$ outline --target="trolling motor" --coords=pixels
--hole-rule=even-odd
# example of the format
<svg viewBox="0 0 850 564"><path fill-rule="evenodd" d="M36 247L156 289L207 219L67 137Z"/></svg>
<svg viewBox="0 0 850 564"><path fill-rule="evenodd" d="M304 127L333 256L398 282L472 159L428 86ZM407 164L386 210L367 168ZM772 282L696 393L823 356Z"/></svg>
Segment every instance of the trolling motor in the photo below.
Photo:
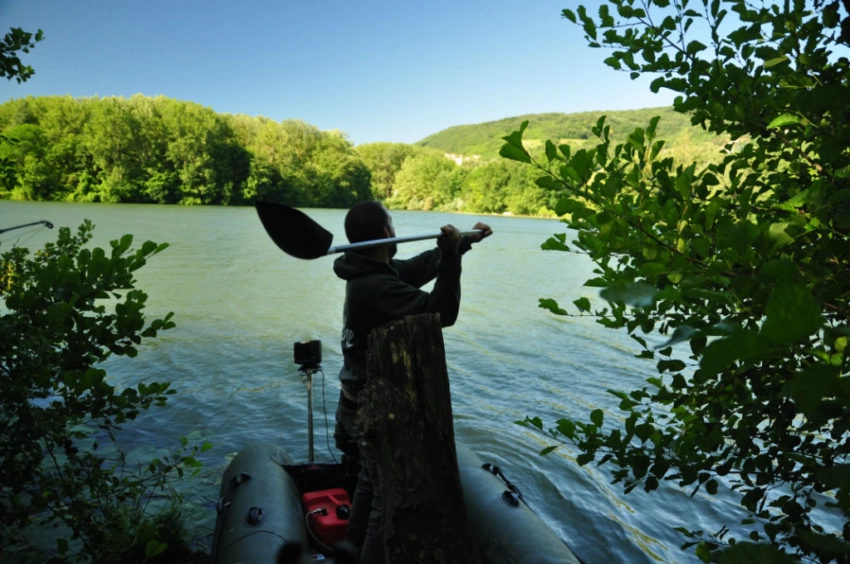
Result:
<svg viewBox="0 0 850 564"><path fill-rule="evenodd" d="M294 362L299 365L299 371L303 373L303 381L307 382L308 398L308 436L309 442L308 459L311 464L314 460L313 416L312 403L312 378L314 373L321 368L321 341L317 340L309 340L311 341L294 342L293 352Z"/></svg>
<svg viewBox="0 0 850 564"><path fill-rule="evenodd" d="M351 506L348 490L338 486L315 491L302 492L301 499L304 510L304 520L306 529L311 537L326 554L338 553L348 528ZM316 340L294 343L294 360L307 383L308 399L309 461L311 465L314 461L312 393L312 376L317 370L321 370L321 342Z"/></svg>

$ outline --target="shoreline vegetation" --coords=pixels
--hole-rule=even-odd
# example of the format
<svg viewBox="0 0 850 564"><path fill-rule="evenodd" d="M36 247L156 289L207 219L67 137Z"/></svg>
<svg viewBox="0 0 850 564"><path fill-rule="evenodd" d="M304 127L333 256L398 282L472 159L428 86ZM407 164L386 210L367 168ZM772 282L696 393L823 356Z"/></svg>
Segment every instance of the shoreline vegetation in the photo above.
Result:
<svg viewBox="0 0 850 564"><path fill-rule="evenodd" d="M372 198L382 200L391 209L455 212L501 216L551 217L561 192L536 185L537 170L498 156L504 138L524 120L530 121L524 142L531 153L542 153L545 139L552 139L577 151L594 147L591 128L600 115L606 115L618 142L625 142L632 131L644 127L653 116L660 115L659 136L669 142L667 154L677 160L704 162L719 160L725 142L690 124L689 118L668 108L565 114L549 113L511 117L496 121L448 128L413 144L378 142L355 146L340 131L322 131L302 120L273 121L267 118L218 113L197 103L137 95L128 98L112 97L73 98L69 96L25 97L0 104L0 200L178 204L183 205L248 205L261 198L300 207L347 208L358 201Z"/></svg>

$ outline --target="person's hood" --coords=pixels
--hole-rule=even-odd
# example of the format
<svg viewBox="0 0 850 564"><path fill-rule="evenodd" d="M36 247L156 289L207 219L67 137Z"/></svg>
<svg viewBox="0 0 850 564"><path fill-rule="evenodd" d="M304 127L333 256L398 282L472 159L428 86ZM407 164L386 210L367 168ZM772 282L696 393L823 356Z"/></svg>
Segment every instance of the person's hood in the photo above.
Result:
<svg viewBox="0 0 850 564"><path fill-rule="evenodd" d="M369 274L380 272L385 272L391 274L396 272L394 268L390 264L367 257L363 255L351 252L348 252L335 260L333 267L335 274L340 278L347 281Z"/></svg>

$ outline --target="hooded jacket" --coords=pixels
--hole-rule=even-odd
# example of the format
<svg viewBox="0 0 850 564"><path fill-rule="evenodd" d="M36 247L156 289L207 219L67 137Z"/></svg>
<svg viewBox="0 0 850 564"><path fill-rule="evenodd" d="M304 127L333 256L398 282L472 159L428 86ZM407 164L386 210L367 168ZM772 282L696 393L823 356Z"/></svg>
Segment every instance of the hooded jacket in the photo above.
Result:
<svg viewBox="0 0 850 564"><path fill-rule="evenodd" d="M366 352L368 335L374 328L409 315L425 313L440 313L442 327L453 325L459 313L460 295L461 254L443 254L438 247L406 260L377 261L350 251L334 261L334 272L346 282L346 295L344 307L341 346L344 363L339 375L344 393L353 399L366 381ZM437 278L430 293L419 288Z"/></svg>

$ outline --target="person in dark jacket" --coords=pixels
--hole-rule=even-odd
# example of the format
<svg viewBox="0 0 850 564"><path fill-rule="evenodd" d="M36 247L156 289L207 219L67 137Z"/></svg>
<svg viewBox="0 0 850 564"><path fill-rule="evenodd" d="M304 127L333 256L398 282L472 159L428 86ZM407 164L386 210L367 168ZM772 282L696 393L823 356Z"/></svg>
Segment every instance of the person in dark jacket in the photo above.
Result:
<svg viewBox="0 0 850 564"><path fill-rule="evenodd" d="M492 234L491 228L482 222L473 226L478 233L462 237L460 231L452 225L443 226L436 247L407 260L394 259L397 249L395 244L348 251L334 262L334 272L347 283L341 344L344 364L340 371L341 393L337 413L336 443L341 450L359 457L361 468L352 505L347 540L361 549L361 564L384 562L379 493L374 454L368 442L361 438L357 424L357 396L366 381L366 360L367 338L372 329L409 315L424 313L439 313L442 327L452 326L457 319L460 302L461 255L475 243ZM352 207L346 215L345 230L350 243L395 237L395 232L389 212L378 201L366 201ZM432 292L423 291L421 287L434 279Z"/></svg>

